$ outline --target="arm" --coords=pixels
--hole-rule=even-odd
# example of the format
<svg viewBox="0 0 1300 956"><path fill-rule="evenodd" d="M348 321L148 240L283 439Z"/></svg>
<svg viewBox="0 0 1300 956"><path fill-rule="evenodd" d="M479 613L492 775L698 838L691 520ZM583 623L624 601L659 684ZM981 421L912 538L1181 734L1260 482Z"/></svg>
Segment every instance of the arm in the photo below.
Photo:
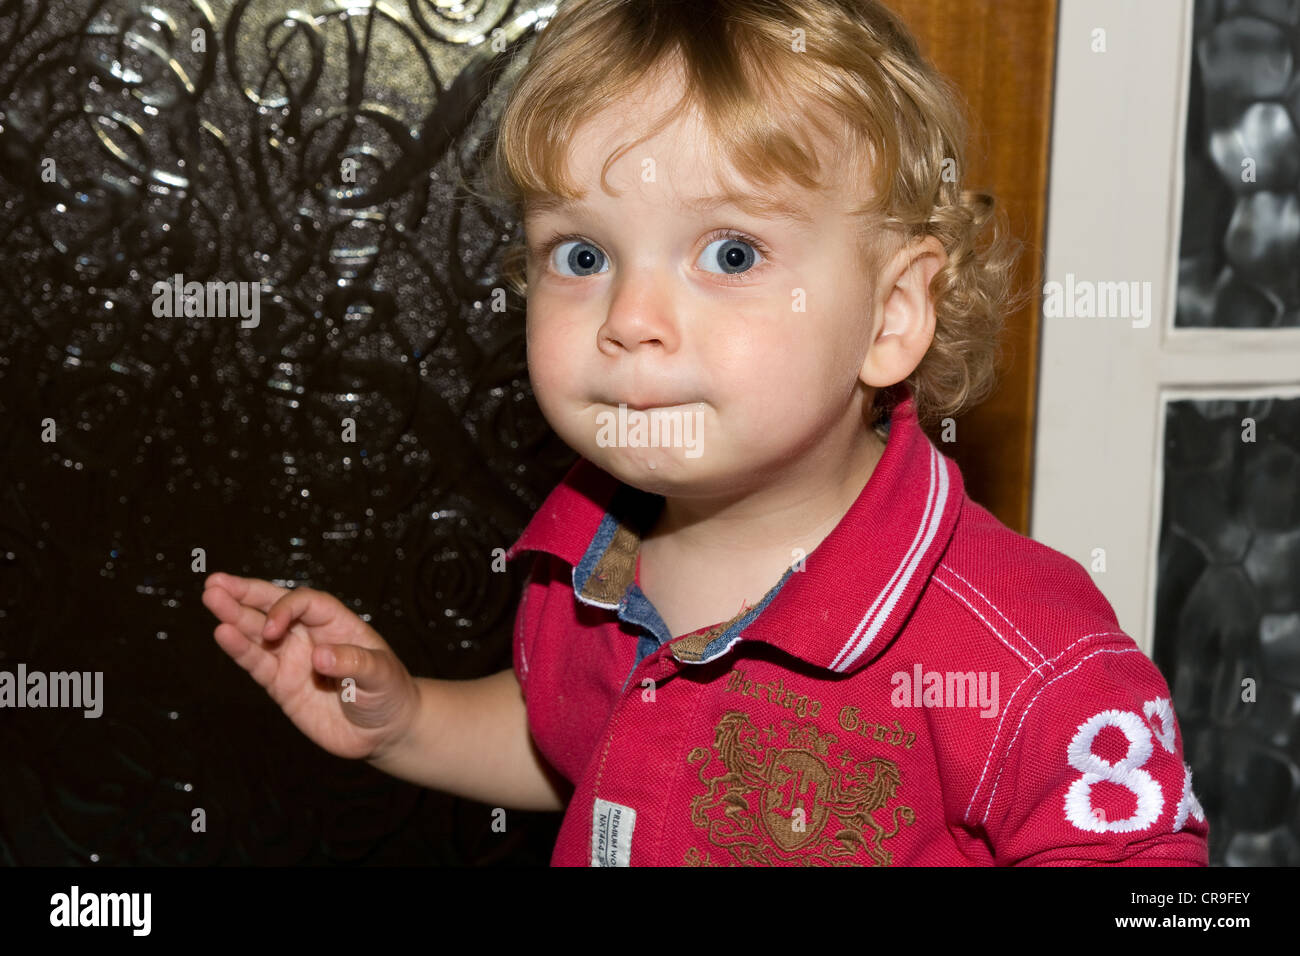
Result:
<svg viewBox="0 0 1300 956"><path fill-rule="evenodd" d="M1000 865L1078 865L1208 866L1208 821L1192 789L1191 770L1184 762L1182 741L1167 685L1153 663L1128 639L1089 646L1051 669L1015 715L1008 711L1003 739L995 744L995 759L1001 757L983 818Z"/></svg>
<svg viewBox="0 0 1300 956"><path fill-rule="evenodd" d="M487 677L470 680L415 679L421 700L408 731L398 740L373 754L368 761L380 770L410 782L488 804L521 810L563 811L566 782L549 767L537 751L529 734L524 698L513 670L505 670Z"/></svg>

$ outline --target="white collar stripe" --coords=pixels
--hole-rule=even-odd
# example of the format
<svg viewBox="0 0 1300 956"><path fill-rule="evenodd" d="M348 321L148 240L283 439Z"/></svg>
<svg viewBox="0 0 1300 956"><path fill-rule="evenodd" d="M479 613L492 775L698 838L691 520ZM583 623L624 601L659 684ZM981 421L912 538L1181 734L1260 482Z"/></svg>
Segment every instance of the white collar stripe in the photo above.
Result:
<svg viewBox="0 0 1300 956"><path fill-rule="evenodd" d="M935 494L935 468L934 449L931 445L930 479L925 506L914 539L886 585L879 593L853 633L830 664L832 670L842 671L847 664L841 666L842 659L854 648L859 636L872 620L881 604L885 600L922 540L932 510Z"/></svg>
<svg viewBox="0 0 1300 956"><path fill-rule="evenodd" d="M868 630L850 656L836 669L841 671L852 665L872 643L910 582L921 559L931 546L942 520L948 493L949 478L947 469L932 445L932 469L937 466L939 473L939 486L934 508L930 514L921 546L914 549L902 576L893 586L885 603L872 622Z"/></svg>

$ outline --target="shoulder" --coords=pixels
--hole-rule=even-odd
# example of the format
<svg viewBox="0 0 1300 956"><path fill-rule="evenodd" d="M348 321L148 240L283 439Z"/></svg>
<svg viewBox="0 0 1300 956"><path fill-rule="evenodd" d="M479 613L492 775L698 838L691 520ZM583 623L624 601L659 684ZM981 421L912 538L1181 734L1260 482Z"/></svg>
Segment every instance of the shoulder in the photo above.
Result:
<svg viewBox="0 0 1300 956"><path fill-rule="evenodd" d="M1204 864L1206 825L1193 793L1168 685L1155 665L1120 627L1107 600L1078 561L1006 528L985 509L967 499L949 545L934 571L926 595L935 613L955 631L952 654L959 659L989 661L1004 677L996 721L966 721L964 743L949 757L966 765L972 781L962 817L967 824L984 828L992 837L999 863L1179 861ZM1104 779L1110 789L1095 790L1088 782Z"/></svg>
<svg viewBox="0 0 1300 956"><path fill-rule="evenodd" d="M963 620L976 640L994 641L1011 650L1031 668L1043 662L1074 657L1090 644L1121 642L1136 647L1120 628L1112 607L1084 568L1072 558L1006 527L984 508L967 498L947 549L932 574L930 591L942 592L956 617Z"/></svg>
<svg viewBox="0 0 1300 956"><path fill-rule="evenodd" d="M1147 701L1169 698L1166 682L1152 661L1121 628L1108 601L1078 561L1007 528L982 507L967 499L947 551L934 569L927 592L932 619L942 621L949 636L947 656L954 668L975 660L999 673L1002 697L997 721L988 721L986 739L976 736L986 748L983 772L1007 758L1024 739L1027 725L1047 721L1058 724L1062 709L1054 704L1060 694L1092 713L1112 707L1142 712Z"/></svg>
<svg viewBox="0 0 1300 956"><path fill-rule="evenodd" d="M571 568L560 558L543 550L528 554L524 559L526 569L515 612L512 645L513 665L521 685L526 683L529 673L529 658L539 638L548 629L548 613L552 607L567 608L571 606L569 601L551 602L552 593L572 593Z"/></svg>

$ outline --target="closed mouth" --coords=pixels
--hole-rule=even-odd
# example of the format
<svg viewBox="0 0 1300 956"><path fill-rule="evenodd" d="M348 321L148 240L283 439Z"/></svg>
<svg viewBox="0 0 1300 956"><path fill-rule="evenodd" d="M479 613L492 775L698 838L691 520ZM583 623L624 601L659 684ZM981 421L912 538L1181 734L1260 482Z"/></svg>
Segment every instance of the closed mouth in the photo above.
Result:
<svg viewBox="0 0 1300 956"><path fill-rule="evenodd" d="M620 401L604 402L604 404L616 407L627 406L629 411L648 411L652 408L674 408L691 405L703 405L703 402L676 402L669 398L665 402L626 402Z"/></svg>
<svg viewBox="0 0 1300 956"><path fill-rule="evenodd" d="M657 408L670 408L685 405L700 404L696 402L679 402L667 401L665 402L653 402L649 403L629 402L607 402L606 404L616 407L621 405L626 407L630 410L644 411Z"/></svg>

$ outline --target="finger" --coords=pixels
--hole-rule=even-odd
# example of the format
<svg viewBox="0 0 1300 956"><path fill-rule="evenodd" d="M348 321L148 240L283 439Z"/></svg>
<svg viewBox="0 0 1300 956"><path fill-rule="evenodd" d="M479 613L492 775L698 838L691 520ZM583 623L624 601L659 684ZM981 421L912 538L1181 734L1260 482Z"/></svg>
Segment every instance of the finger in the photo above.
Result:
<svg viewBox="0 0 1300 956"><path fill-rule="evenodd" d="M222 622L236 627L245 637L260 643L262 630L266 619L265 614L236 600L230 592L218 586L206 589L201 599L205 606Z"/></svg>
<svg viewBox="0 0 1300 956"><path fill-rule="evenodd" d="M269 653L255 642L250 640L234 626L224 622L214 630L214 637L219 646L263 688L269 688L278 668L278 662L273 655Z"/></svg>
<svg viewBox="0 0 1300 956"><path fill-rule="evenodd" d="M361 690L373 691L386 689L392 678L391 660L387 654L352 644L320 644L313 649L312 660L313 668L323 675L341 679L349 677L355 680L357 688Z"/></svg>
<svg viewBox="0 0 1300 956"><path fill-rule="evenodd" d="M309 628L328 624L334 619L337 609L329 595L306 587L287 591L267 610L267 619L261 633L263 637L277 637L283 635L293 623L298 622Z"/></svg>
<svg viewBox="0 0 1300 956"><path fill-rule="evenodd" d="M258 578L245 578L221 572L213 572L205 581L205 588L221 587L230 593L238 602L254 607L264 613L289 590Z"/></svg>

